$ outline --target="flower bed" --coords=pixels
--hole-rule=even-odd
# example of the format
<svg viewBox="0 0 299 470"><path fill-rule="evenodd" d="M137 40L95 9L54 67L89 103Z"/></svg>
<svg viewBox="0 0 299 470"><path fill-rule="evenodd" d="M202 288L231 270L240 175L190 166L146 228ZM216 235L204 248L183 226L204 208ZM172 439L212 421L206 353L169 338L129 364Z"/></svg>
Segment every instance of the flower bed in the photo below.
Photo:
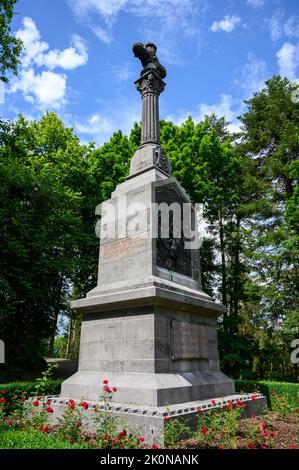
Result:
<svg viewBox="0 0 299 470"><path fill-rule="evenodd" d="M117 449L151 447L136 430L128 428L125 424L120 431L118 424L111 414L107 412L109 402L114 394L122 392L109 384L106 378L99 383L99 399L104 406L91 405L87 400L77 401L70 399L66 404L66 408L56 424L50 424L49 419L53 412L53 404L51 400L38 395L34 399L26 400L30 392L23 386L3 386L0 396L0 449L13 448L88 448ZM277 390L272 390L271 395L272 411L267 411L261 416L252 416L246 419L239 419L248 405L243 400L227 401L221 407L221 412L213 408L217 401L212 400L208 407L208 412L198 407L197 414L197 427L191 429L183 418L171 419L165 415L164 430L164 447L169 448L234 448L253 449L284 448L293 449L299 447L298 411L293 402L293 396L279 394ZM255 400L258 392L262 391L258 384L246 384L246 392L250 391L252 400ZM92 410L95 432L87 432L85 426L87 415ZM59 385L54 382L52 390ZM46 390L46 381L42 388Z"/></svg>

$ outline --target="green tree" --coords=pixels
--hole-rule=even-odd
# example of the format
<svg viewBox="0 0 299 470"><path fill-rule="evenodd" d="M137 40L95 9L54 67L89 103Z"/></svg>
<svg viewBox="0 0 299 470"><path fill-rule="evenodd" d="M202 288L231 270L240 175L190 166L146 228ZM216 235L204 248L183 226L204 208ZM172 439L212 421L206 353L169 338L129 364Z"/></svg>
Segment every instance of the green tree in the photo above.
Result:
<svg viewBox="0 0 299 470"><path fill-rule="evenodd" d="M251 323L255 322L255 338L257 342L253 372L265 377L269 371L275 371L278 376L287 380L292 380L292 368L290 364L290 346L283 331L283 325L298 309L297 298L298 282L298 174L296 170L299 150L299 105L290 99L295 87L288 80L275 76L266 82L266 87L246 102L248 109L241 118L243 129L242 139L237 148L247 169L246 176L247 196L244 200L242 208L246 223L245 251L246 255L246 263L250 270L250 278L246 289L248 297L247 302L252 305L257 302L255 309L257 313Z"/></svg>
<svg viewBox="0 0 299 470"><path fill-rule="evenodd" d="M18 0L1 0L0 5L0 81L4 82L8 82L8 73L11 72L14 74L17 74L17 68L20 62L19 58L23 47L21 40L14 37L11 31L11 23L14 13L14 7L17 1Z"/></svg>

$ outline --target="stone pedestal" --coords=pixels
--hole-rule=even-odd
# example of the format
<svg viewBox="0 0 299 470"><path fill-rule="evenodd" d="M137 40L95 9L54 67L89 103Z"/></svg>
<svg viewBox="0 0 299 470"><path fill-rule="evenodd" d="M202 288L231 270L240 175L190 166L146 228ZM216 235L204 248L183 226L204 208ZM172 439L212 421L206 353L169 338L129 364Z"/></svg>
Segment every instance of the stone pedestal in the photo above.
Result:
<svg viewBox="0 0 299 470"><path fill-rule="evenodd" d="M97 287L88 293L86 298L72 302L72 307L83 314L79 364L79 371L62 384L62 395L80 399L97 400L99 396L99 382L105 378L120 391L112 398L118 403L158 407L229 395L234 393L234 383L220 371L218 353L216 324L217 318L225 310L200 289L200 268L197 250L186 250L183 245L177 244L176 256L168 252L168 241L153 238L155 202L165 199L169 201L189 202L189 198L175 178L169 177L162 171L156 168L150 168L146 171L133 175L117 187L110 200L102 205L102 226L105 237L101 239L100 255ZM137 217L133 208L139 209ZM136 201L143 206L134 206Z"/></svg>

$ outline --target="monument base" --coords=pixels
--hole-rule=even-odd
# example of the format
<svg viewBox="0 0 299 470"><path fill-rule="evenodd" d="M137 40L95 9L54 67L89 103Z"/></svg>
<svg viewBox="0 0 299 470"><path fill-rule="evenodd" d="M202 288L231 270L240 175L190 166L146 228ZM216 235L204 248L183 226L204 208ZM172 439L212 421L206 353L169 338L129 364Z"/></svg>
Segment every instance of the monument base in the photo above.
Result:
<svg viewBox="0 0 299 470"><path fill-rule="evenodd" d="M107 379L111 385L115 386L120 392L112 398L115 402L138 406L156 406L160 407L167 404L171 405L179 403L190 402L197 399L206 399L217 396L229 396L234 388L232 380L220 371L191 372L167 374L162 373L107 372L83 371L81 370L62 383L62 395L78 399L85 398L96 401L99 396L99 385L101 385L101 378Z"/></svg>
<svg viewBox="0 0 299 470"><path fill-rule="evenodd" d="M199 408L204 413L212 410L215 412L222 410L230 403L236 404L241 402L243 403L241 418L248 418L254 415L260 415L267 406L266 397L260 394L255 394L255 400L252 399L252 395L234 394L234 395L213 399L213 404L211 400L203 400L183 403L160 407L154 407L115 403L106 403L95 401L88 401L89 408L83 411L85 419L83 423L85 429L93 432L96 430L94 420L96 414L94 409L103 410L112 415L118 424L120 432L125 428L132 431L136 431L140 436L144 437L146 445L154 445L163 446L164 442L164 429L167 422L164 418L173 419L184 418L191 428L196 429L198 413ZM50 418L50 423L55 424L68 406L69 398L62 396L48 396L43 398L44 403L49 400L54 411ZM75 400L76 406L80 405L81 400Z"/></svg>
<svg viewBox="0 0 299 470"><path fill-rule="evenodd" d="M217 340L217 318L222 307L212 302L206 294L161 278L159 285L154 278L153 284L130 290L90 296L75 303L83 313L81 334L79 368L77 373L62 383L61 395L78 399L99 400L99 389L104 379L108 380L110 385L119 388L119 393L113 399L119 403L157 407L235 394L233 381L220 371ZM172 283L176 286L176 291L170 289Z"/></svg>

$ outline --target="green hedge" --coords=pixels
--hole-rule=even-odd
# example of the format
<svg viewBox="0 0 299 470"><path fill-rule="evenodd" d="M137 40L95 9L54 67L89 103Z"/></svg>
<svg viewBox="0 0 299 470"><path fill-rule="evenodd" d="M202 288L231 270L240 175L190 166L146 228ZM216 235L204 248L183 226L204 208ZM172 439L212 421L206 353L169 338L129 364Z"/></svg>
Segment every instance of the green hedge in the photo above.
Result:
<svg viewBox="0 0 299 470"><path fill-rule="evenodd" d="M272 402L273 398L272 393L275 392L281 396L286 396L290 405L297 409L299 408L298 399L299 401L299 384L297 383L278 382L266 381L255 381L235 380L236 391L243 392L241 391L252 393L257 391L261 393L267 397L268 406L272 409Z"/></svg>
<svg viewBox="0 0 299 470"><path fill-rule="evenodd" d="M13 430L15 429L5 430L0 428L0 449L73 449L88 448L87 444L83 443L81 444L72 444L64 439L49 434L47 434L35 429L19 430L21 429Z"/></svg>
<svg viewBox="0 0 299 470"><path fill-rule="evenodd" d="M18 402L23 398L27 398L35 395L35 389L39 382L35 381L30 381L26 382L14 382L6 384L0 384L0 398L5 397L8 404L10 403L13 404L7 407L7 412L11 412L16 407ZM48 381L45 387L45 395L55 395L60 394L62 380L52 380Z"/></svg>

